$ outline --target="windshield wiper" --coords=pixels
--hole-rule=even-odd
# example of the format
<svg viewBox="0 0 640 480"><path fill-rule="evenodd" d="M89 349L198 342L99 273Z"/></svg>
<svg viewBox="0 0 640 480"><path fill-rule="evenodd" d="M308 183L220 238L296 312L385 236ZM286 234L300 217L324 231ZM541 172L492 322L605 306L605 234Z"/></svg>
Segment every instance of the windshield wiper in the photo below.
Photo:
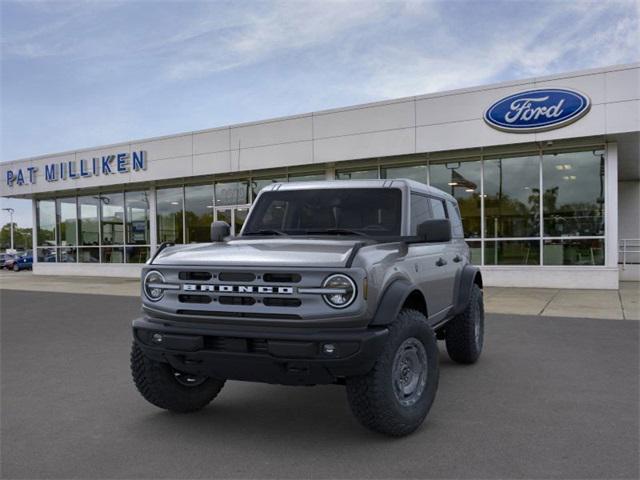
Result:
<svg viewBox="0 0 640 480"><path fill-rule="evenodd" d="M307 231L306 233L311 235L316 234L344 235L368 236L367 234L359 231L349 229L337 228L333 228L331 229L321 230Z"/></svg>
<svg viewBox="0 0 640 480"><path fill-rule="evenodd" d="M244 233L243 236L254 235L275 235L284 236L288 235L286 233L279 230L271 229L260 229L262 230L248 232Z"/></svg>

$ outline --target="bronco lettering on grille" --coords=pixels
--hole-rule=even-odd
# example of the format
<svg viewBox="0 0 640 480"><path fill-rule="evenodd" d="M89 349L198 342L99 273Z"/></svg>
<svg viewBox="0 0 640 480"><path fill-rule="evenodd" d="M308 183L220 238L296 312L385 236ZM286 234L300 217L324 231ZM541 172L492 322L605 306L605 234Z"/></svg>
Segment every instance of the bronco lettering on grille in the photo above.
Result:
<svg viewBox="0 0 640 480"><path fill-rule="evenodd" d="M250 294L254 293L261 294L269 294L290 295L294 293L293 287L276 286L278 287L268 286L234 285L195 284L183 284L183 290L186 291L212 292L227 293L246 293Z"/></svg>

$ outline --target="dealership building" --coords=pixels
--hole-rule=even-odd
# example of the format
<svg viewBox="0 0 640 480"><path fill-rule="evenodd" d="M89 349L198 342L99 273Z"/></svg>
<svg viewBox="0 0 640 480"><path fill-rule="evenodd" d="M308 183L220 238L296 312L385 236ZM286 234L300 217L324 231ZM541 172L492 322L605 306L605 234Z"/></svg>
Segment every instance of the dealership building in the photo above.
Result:
<svg viewBox="0 0 640 480"><path fill-rule="evenodd" d="M39 274L120 276L134 276L162 242L183 243L208 242L211 221L226 220L237 235L259 190L270 183L333 179L410 178L450 192L459 202L472 261L481 267L486 285L616 289L620 280L639 280L640 202L640 64L629 64L449 91L204 130L23 159L0 164L1 196L33 200L34 273Z"/></svg>

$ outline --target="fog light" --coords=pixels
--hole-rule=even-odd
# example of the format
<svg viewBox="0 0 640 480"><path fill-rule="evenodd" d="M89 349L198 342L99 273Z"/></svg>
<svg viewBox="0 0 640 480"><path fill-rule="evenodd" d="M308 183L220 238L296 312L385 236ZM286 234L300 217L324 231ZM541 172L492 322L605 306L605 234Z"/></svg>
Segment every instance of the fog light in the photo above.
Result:
<svg viewBox="0 0 640 480"><path fill-rule="evenodd" d="M332 355L336 352L336 348L334 344L324 344L323 347L323 351L325 354Z"/></svg>
<svg viewBox="0 0 640 480"><path fill-rule="evenodd" d="M163 339L163 337L161 334L157 333L154 333L152 337L152 341L157 344L162 343Z"/></svg>

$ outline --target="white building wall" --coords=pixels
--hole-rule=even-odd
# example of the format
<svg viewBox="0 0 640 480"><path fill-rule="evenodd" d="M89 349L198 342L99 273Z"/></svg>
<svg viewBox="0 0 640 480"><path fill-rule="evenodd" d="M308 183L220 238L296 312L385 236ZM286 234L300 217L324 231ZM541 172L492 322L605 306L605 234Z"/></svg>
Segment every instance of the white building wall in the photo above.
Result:
<svg viewBox="0 0 640 480"><path fill-rule="evenodd" d="M331 163L326 172L330 175L342 161L357 159L539 142L543 145L551 141L594 136L609 142L607 157L607 242L606 265L595 270L579 267L483 267L489 285L512 285L572 287L579 284L595 288L616 288L617 282L617 238L619 230L617 205L628 210L628 200L618 201L617 160L616 135L640 131L640 64L603 68L406 98L175 135L134 141L10 162L1 166L2 181L7 169L38 167L37 183L10 187L0 180L0 196L27 196L95 187L106 187L145 182L145 187L167 180L284 167ZM592 99L591 111L575 123L558 129L540 133L516 134L497 131L484 123L483 111L495 101L517 91L543 87L577 88ZM145 171L45 182L44 164L84 159L140 150L146 151L148 165ZM139 265L38 264L35 273L73 273L103 275L138 275ZM155 245L155 198L154 194L151 209L151 243ZM633 202L638 188L624 186L624 198Z"/></svg>

